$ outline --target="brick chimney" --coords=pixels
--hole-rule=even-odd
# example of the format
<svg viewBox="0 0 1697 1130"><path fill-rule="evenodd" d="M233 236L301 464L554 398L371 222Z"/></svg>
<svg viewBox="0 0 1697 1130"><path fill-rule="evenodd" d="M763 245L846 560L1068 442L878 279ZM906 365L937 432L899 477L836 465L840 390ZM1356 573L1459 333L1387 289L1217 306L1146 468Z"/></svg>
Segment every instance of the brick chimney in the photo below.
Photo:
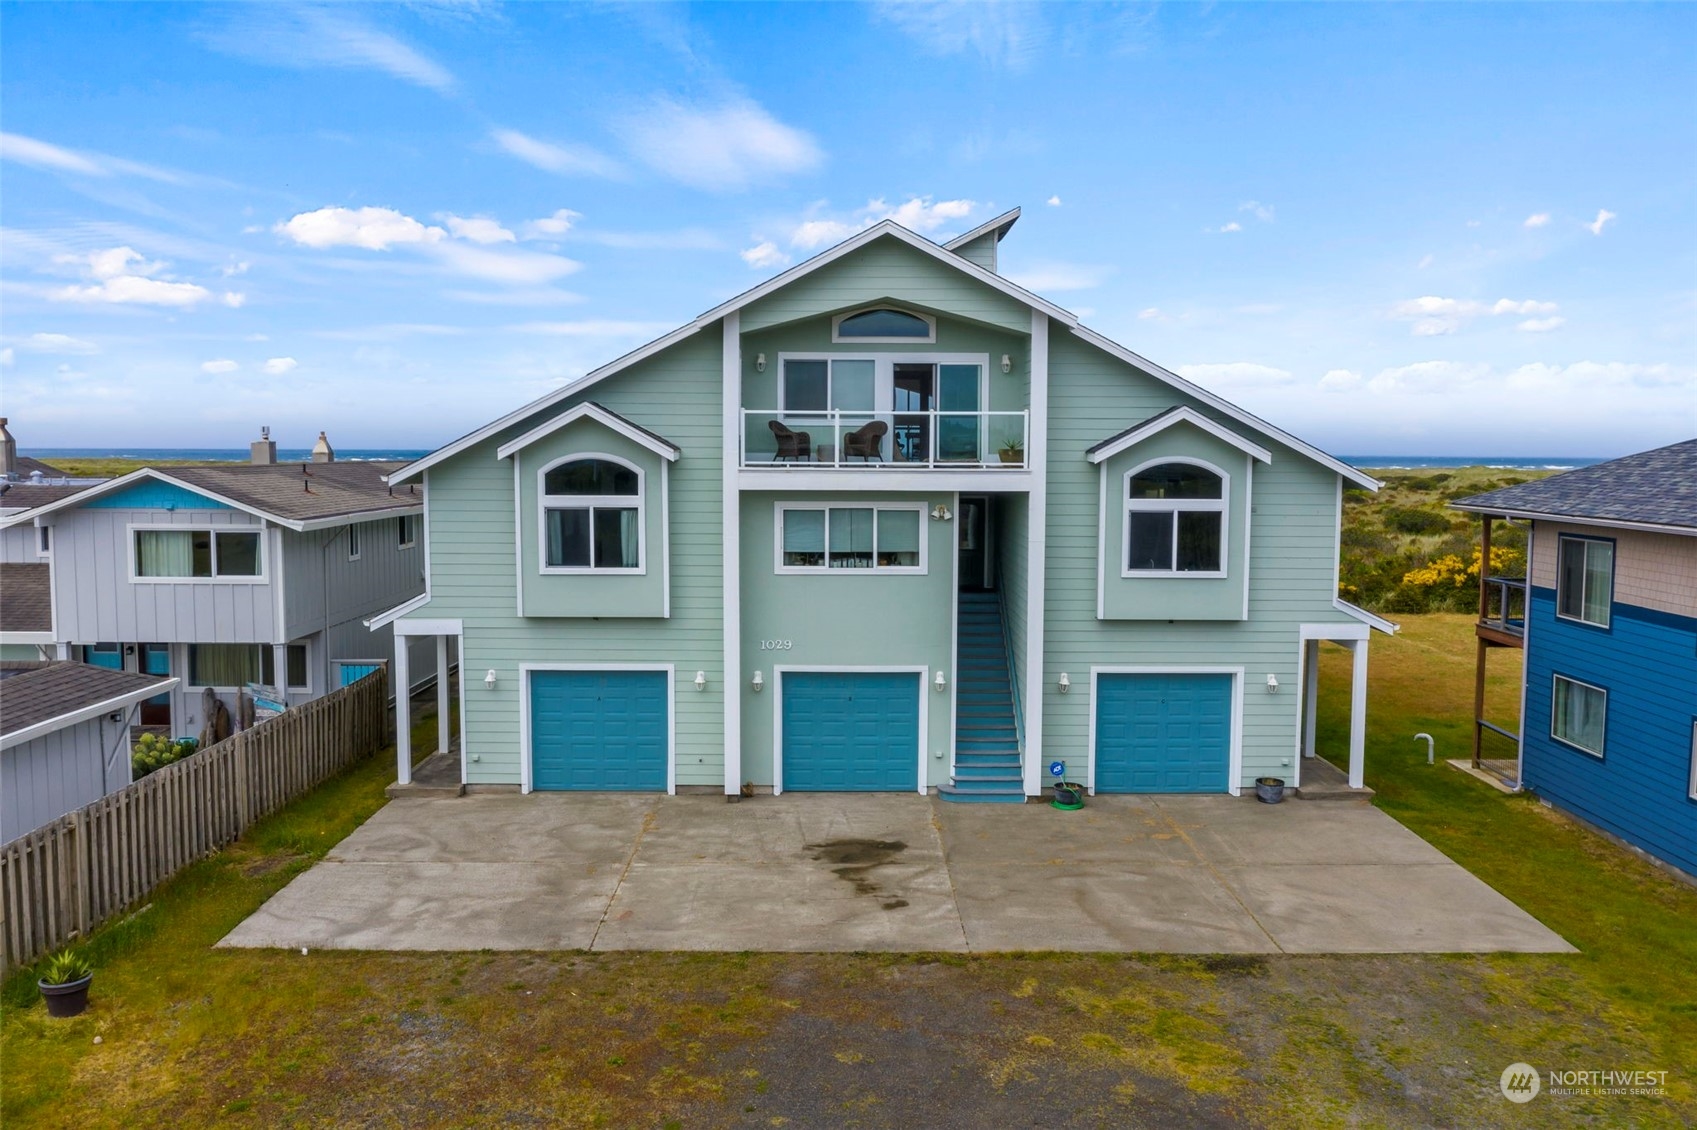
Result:
<svg viewBox="0 0 1697 1130"><path fill-rule="evenodd" d="M4 462L0 470L6 480L16 479L18 475L18 461L15 439L7 429L7 418L0 416L0 461Z"/></svg>
<svg viewBox="0 0 1697 1130"><path fill-rule="evenodd" d="M276 443L270 438L268 426L262 428L262 434L261 439L250 444L250 462L254 465L275 465L277 461L277 452Z"/></svg>
<svg viewBox="0 0 1697 1130"><path fill-rule="evenodd" d="M329 443L325 432L321 431L311 451L311 460L315 463L329 463L334 461L334 452Z"/></svg>

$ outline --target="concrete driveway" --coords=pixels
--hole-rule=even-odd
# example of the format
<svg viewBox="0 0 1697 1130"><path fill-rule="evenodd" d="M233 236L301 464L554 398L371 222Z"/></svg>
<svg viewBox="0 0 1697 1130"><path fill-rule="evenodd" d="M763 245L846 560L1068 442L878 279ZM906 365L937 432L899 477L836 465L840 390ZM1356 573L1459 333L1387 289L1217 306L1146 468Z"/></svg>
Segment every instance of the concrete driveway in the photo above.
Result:
<svg viewBox="0 0 1697 1130"><path fill-rule="evenodd" d="M1572 952L1566 942L1388 816L1369 806L1308 801L1271 806L1233 797L1096 797L1078 813L1042 806L960 805L915 795L791 794L728 804L720 797L534 794L392 801L225 938L220 946L413 950L1007 951L1032 950L1221 953Z"/></svg>

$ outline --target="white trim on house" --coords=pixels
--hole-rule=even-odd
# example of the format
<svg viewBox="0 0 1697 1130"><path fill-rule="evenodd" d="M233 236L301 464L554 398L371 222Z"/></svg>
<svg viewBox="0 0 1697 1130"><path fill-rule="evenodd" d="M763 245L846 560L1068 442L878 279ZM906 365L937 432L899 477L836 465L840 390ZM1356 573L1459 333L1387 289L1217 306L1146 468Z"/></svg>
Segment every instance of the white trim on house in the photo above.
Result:
<svg viewBox="0 0 1697 1130"><path fill-rule="evenodd" d="M1206 579L1224 579L1229 577L1230 547L1229 543L1231 474L1207 461L1191 457L1159 457L1133 467L1123 474L1119 503L1123 529L1126 535L1118 549L1121 579L1174 579L1183 578ZM1177 464L1199 467L1216 475L1221 481L1221 497L1217 499L1146 499L1134 500L1129 497L1132 478L1149 467ZM1174 517L1172 549L1174 565L1172 569L1132 569L1129 565L1129 527L1132 513L1171 513ZM1180 571L1176 567L1179 546L1177 515L1181 512L1212 513L1220 516L1220 569Z"/></svg>
<svg viewBox="0 0 1697 1130"><path fill-rule="evenodd" d="M1599 761L1604 761L1607 744L1609 690L1605 688L1552 670L1551 677L1551 710L1548 730L1551 740ZM1580 744L1572 738L1557 734L1557 706L1556 685L1561 682L1598 692L1603 696L1602 714L1603 718L1602 748L1594 750Z"/></svg>
<svg viewBox="0 0 1697 1130"><path fill-rule="evenodd" d="M181 681L176 677L167 677L156 683L76 709L0 736L0 750L10 749L41 737L119 710L126 709L144 700L174 690Z"/></svg>
<svg viewBox="0 0 1697 1130"><path fill-rule="evenodd" d="M528 431L499 447L496 454L497 459L505 459L553 433L581 419L589 418L667 460L676 462L682 451L676 446L592 403L584 402Z"/></svg>
<svg viewBox="0 0 1697 1130"><path fill-rule="evenodd" d="M419 536L419 522L417 516L409 515L397 516L397 550L404 550L414 549L418 546ZM408 535L408 524L411 520L410 539Z"/></svg>
<svg viewBox="0 0 1697 1130"><path fill-rule="evenodd" d="M998 244L1021 216L1021 208L1015 207L946 242L942 246L949 251L955 251L996 230Z"/></svg>
<svg viewBox="0 0 1697 1130"><path fill-rule="evenodd" d="M860 464L843 464L834 469L811 471L785 465L781 472L743 468L733 480L739 489L769 492L852 492L983 493L1014 493L1030 490L1036 480L1028 466L1015 470L1004 470L992 465L961 471L925 470L905 471L896 469L900 464L874 465L864 473L859 472ZM736 455L733 451L730 466L735 466Z"/></svg>
<svg viewBox="0 0 1697 1130"><path fill-rule="evenodd" d="M1228 793L1234 797L1241 794L1245 670L1244 666L1210 665L1093 665L1090 669L1090 692L1086 784L1089 793L1094 796L1097 746L1098 688L1100 675L1208 674L1233 676L1231 702L1228 772Z"/></svg>
<svg viewBox="0 0 1697 1130"><path fill-rule="evenodd" d="M1697 527L1638 522L1608 518L1580 516L1454 503L1450 503L1450 507L1472 513L1485 514L1528 521L1542 521L1611 529L1623 529L1697 537Z"/></svg>
<svg viewBox="0 0 1697 1130"><path fill-rule="evenodd" d="M924 502L833 501L774 503L774 545L773 574L813 576L926 575L929 571L927 514L930 506ZM874 565L864 568L833 568L830 564L830 514L831 510L873 510L872 554ZM879 511L905 511L915 513L918 521L918 566L880 566L875 563L879 548L877 533ZM784 564L784 514L793 510L826 512L823 547L824 563L817 566L790 566Z"/></svg>
<svg viewBox="0 0 1697 1130"><path fill-rule="evenodd" d="M1350 648L1365 647L1374 628L1363 622L1350 623L1306 623L1298 625L1298 658L1297 662L1298 718L1290 784L1300 788L1302 759L1316 756L1315 730L1317 717L1318 673L1318 646L1321 641L1331 641ZM1352 681L1351 721L1353 738L1355 715L1366 710L1366 700L1355 701ZM1364 754L1364 750L1356 750L1352 744L1350 751L1353 777L1360 768L1356 763Z"/></svg>
<svg viewBox="0 0 1697 1130"><path fill-rule="evenodd" d="M368 629L374 631L394 622L425 606L431 599L431 594L426 591L390 609L362 621Z"/></svg>
<svg viewBox="0 0 1697 1130"><path fill-rule="evenodd" d="M833 344L936 344L937 321L934 315L906 309L894 302L879 302L831 316L831 340ZM904 336L886 337L853 336L843 337L840 333L841 322L848 318L884 310L912 317L925 323L929 332L923 337Z"/></svg>
<svg viewBox="0 0 1697 1130"><path fill-rule="evenodd" d="M531 728L531 675L536 672L559 671L599 672L604 671L656 671L665 673L667 681L667 714L666 795L676 795L676 732L677 704L675 664L599 662L563 662L525 663L519 665L520 683L521 793L527 794L533 792L533 742Z"/></svg>
<svg viewBox="0 0 1697 1130"><path fill-rule="evenodd" d="M586 451L561 456L537 470L537 511L535 516L537 540L537 570L542 575L646 575L648 571L647 534L647 483L644 469L631 461L609 453ZM638 489L636 495L548 495L545 486L547 472L563 464L593 460L610 462L628 469L636 475ZM595 551L595 509L637 510L637 567L598 567L593 564ZM580 510L590 510L588 535L591 565L585 566L551 566L547 560L546 514L550 510ZM522 496L515 493L515 506L521 505Z"/></svg>
<svg viewBox="0 0 1697 1130"><path fill-rule="evenodd" d="M1044 710L1047 682L1044 674L1046 617L1047 507L1048 403L1050 320L1040 309L1031 311L1031 367L1029 383L1029 445L1026 458L1031 470L1031 484L1027 498L1027 580L1026 677L1022 685L1020 702L1024 713L1024 788L1027 796L1040 796L1043 756Z"/></svg>
<svg viewBox="0 0 1697 1130"><path fill-rule="evenodd" d="M1363 472L1259 418L1213 393L1146 359L1099 333L1080 324L1074 324L1069 327L1074 334L1094 346L1218 410L1223 414L1273 438L1367 489L1377 491L1382 484Z"/></svg>
<svg viewBox="0 0 1697 1130"><path fill-rule="evenodd" d="M787 673L834 673L917 674L918 715L917 756L917 790L920 795L927 794L927 771L926 756L929 720L928 698L930 681L928 667L904 665L773 665L773 795L781 795L783 791L783 675Z"/></svg>
<svg viewBox="0 0 1697 1130"><path fill-rule="evenodd" d="M954 781L955 761L958 750L958 709L960 694L959 682L960 674L959 601L961 590L960 550L961 494L957 492L952 497L953 511L957 525L950 535L951 552L950 573L950 628L951 636L949 658L953 673L953 685L948 688L950 717L947 755L945 759L947 781ZM990 567L992 541L990 535L991 496L981 496L985 511L985 536L983 544L986 570ZM920 783L922 789L926 787L928 762L922 757ZM921 543L929 540L922 515ZM999 605L1000 593L998 588L997 596ZM922 749L927 743L922 739ZM940 786L944 781L934 783Z"/></svg>
<svg viewBox="0 0 1697 1130"><path fill-rule="evenodd" d="M741 444L742 365L740 343L740 314L733 310L723 317L721 349L721 414L722 430L721 499L721 551L723 558L721 586L722 686L725 742L724 753L724 790L728 797L740 797L742 782L742 701L743 686L741 644L741 546L740 523L741 498L736 468Z"/></svg>
<svg viewBox="0 0 1697 1130"><path fill-rule="evenodd" d="M436 619L398 619L394 621L393 634L397 636L410 636L459 635L463 634L463 621L458 618L440 618Z"/></svg>
<svg viewBox="0 0 1697 1130"><path fill-rule="evenodd" d="M128 523L125 528L128 547L128 581L133 584L270 584L271 555L265 526L232 526L149 523ZM144 576L139 574L136 533L146 531L168 531L192 534L206 531L211 537L209 566L215 571L207 576ZM258 538L259 574L222 574L217 572L217 535L222 533L237 534L251 534Z"/></svg>
<svg viewBox="0 0 1697 1130"><path fill-rule="evenodd" d="M1400 626L1355 605L1335 597L1332 602L1334 608L1373 629L1388 635L1394 635L1400 630Z"/></svg>
<svg viewBox="0 0 1697 1130"><path fill-rule="evenodd" d="M57 643L56 631L0 631L0 644L11 645L45 645Z"/></svg>
<svg viewBox="0 0 1697 1130"><path fill-rule="evenodd" d="M1187 406L1181 405L1164 411L1142 424L1128 430L1112 442L1086 453L1090 463L1101 463L1137 444L1181 422L1190 424L1264 463L1271 464L1272 454L1264 448L1247 440L1236 433Z"/></svg>

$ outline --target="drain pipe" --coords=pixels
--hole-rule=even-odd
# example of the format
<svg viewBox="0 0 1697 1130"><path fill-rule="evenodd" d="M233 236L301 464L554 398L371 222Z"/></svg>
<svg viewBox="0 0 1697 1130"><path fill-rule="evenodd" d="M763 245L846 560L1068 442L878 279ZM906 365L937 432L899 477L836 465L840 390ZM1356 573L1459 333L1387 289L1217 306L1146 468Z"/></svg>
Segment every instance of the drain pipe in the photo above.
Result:
<svg viewBox="0 0 1697 1130"><path fill-rule="evenodd" d="M1418 741L1423 740L1427 743L1428 749L1428 765L1435 765L1435 745L1433 737L1429 734L1422 732L1415 735L1414 740Z"/></svg>

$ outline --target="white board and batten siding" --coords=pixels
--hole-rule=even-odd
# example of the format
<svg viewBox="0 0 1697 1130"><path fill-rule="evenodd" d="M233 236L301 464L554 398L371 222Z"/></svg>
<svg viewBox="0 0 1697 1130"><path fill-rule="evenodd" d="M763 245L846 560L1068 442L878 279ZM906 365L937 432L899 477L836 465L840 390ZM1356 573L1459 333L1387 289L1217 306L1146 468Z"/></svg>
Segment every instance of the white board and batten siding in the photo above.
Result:
<svg viewBox="0 0 1697 1130"><path fill-rule="evenodd" d="M102 716L56 731L0 752L0 843L9 842L131 783L129 725L138 710L132 706L125 713L124 721L115 724Z"/></svg>
<svg viewBox="0 0 1697 1130"><path fill-rule="evenodd" d="M425 554L422 514L415 519L415 541L404 550L399 543L399 520L393 517L359 523L359 558L350 559L348 526L343 525L300 533L285 529L277 531L282 542L285 638L289 640L312 639L308 658L313 694L322 694L339 686L339 662L392 657L391 627L368 631L363 621L424 592ZM416 683L434 674L435 648L428 640L413 645L410 678Z"/></svg>
<svg viewBox="0 0 1697 1130"><path fill-rule="evenodd" d="M515 784L521 781L522 663L672 664L677 672L672 710L678 787L724 786L723 544L721 526L721 336L716 327L691 338L428 469L432 601L418 615L459 619L464 630L466 778L470 784ZM592 400L679 445L685 455L669 468L670 618L519 617L512 462L495 456L500 445L585 400ZM698 692L692 684L697 670L707 673L707 690ZM484 672L496 672L495 686L485 687Z"/></svg>

